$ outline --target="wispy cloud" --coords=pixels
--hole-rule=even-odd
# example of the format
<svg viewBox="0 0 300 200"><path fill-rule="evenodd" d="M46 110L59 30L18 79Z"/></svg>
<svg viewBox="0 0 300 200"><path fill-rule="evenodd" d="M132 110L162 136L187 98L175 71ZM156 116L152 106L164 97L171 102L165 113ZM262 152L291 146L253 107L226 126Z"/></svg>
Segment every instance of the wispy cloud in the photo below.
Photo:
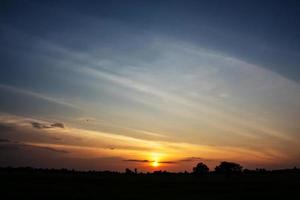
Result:
<svg viewBox="0 0 300 200"><path fill-rule="evenodd" d="M0 84L0 89L7 90L11 92L18 93L24 95L29 96L40 99L46 101L50 102L64 106L66 106L75 109L80 110L82 109L68 102L63 101L40 93L31 91L26 89L23 89L8 85Z"/></svg>
<svg viewBox="0 0 300 200"><path fill-rule="evenodd" d="M53 152L58 153L68 153L68 151L62 149L58 149L50 146L43 146L35 145L34 143L30 143L15 141L13 141L5 139L0 140L0 142L3 144L0 144L0 148L3 150L23 149L28 147L31 148L39 149Z"/></svg>
<svg viewBox="0 0 300 200"><path fill-rule="evenodd" d="M102 63L95 57L85 53L76 52L55 44L44 41L44 45L65 55L70 63L63 66L88 76L103 80L109 81L122 87L125 87L138 93L144 94L156 99L155 101L137 96L131 101L137 101L164 111L170 112L181 117L189 118L196 121L198 120L221 132L229 132L242 137L250 138L273 137L276 139L291 142L295 141L295 138L288 134L280 132L271 126L261 122L252 120L247 113L240 112L240 111L228 104L220 103L219 99L219 95L225 93L222 90L216 97L196 92L194 87L184 88L180 91L184 95L179 95L171 91L166 87L164 79L168 77L164 75L154 78L151 70L147 70L141 73L138 71L130 71L130 68L125 68L119 73L113 73ZM193 62L200 62L199 66L202 70L198 73L198 69L194 68L193 69L196 76L203 73L211 68L222 69L219 65L224 65L231 70L241 74L246 78L259 76L267 79L263 80L260 79L251 81L255 86L259 83L269 82L270 77L280 82L287 83L289 81L270 71L264 69L259 66L254 65L235 58L219 54L219 53L199 48L184 43L172 42L163 39L156 48L160 51L162 55L166 54L163 50L168 49L167 59L172 56L172 52L177 52L179 58L171 61L174 62L179 59L185 60L191 58ZM210 84L214 85L213 81L218 81L218 87L222 88L225 85L220 85L218 79L214 80L206 81L209 77L201 76L200 83ZM203 63L213 65L210 67L201 66L202 61L198 59L194 60L197 57L208 59L208 63ZM198 98L193 98L185 94L189 90L195 93ZM159 63L154 63L162 66L165 62ZM176 106L181 109L169 109ZM144 78L139 80L138 76ZM156 84L161 82L160 86ZM127 95L124 93L118 95ZM187 58L183 57L188 54ZM78 64L78 62L86 64ZM197 85L197 88L202 87ZM164 66L168 69L170 67ZM167 106L162 106L168 104Z"/></svg>

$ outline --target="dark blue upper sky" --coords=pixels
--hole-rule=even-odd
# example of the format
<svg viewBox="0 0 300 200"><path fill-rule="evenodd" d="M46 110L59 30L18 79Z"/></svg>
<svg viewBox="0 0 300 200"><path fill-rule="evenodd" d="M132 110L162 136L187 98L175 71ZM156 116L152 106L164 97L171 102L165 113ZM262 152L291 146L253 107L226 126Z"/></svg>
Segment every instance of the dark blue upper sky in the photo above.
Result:
<svg viewBox="0 0 300 200"><path fill-rule="evenodd" d="M9 50L18 46L20 38L15 38L11 33L3 33L3 28L15 28L23 31L27 34L49 39L59 39L66 43L73 48L83 49L89 47L88 39L82 38L75 43L67 40L68 34L80 36L86 31L86 37L93 34L86 30L80 28L81 15L99 19L108 19L119 20L135 29L131 31L153 32L209 48L253 62L299 82L300 72L299 64L300 40L300 1L278 1L274 0L256 1L239 1L235 0L223 1L179 1L175 0L171 1L100 1L61 1L23 1L1 1L1 55L2 59ZM66 35L60 36L59 31ZM119 33L115 33L117 38Z"/></svg>

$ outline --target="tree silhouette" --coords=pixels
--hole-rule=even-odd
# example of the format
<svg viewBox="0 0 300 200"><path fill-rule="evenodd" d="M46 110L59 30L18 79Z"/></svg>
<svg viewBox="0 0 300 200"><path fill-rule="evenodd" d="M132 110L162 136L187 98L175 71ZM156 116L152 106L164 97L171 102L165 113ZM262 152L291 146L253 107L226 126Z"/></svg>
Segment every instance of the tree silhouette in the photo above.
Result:
<svg viewBox="0 0 300 200"><path fill-rule="evenodd" d="M125 174L131 175L135 173L134 172L128 168L125 169Z"/></svg>
<svg viewBox="0 0 300 200"><path fill-rule="evenodd" d="M193 169L193 172L194 174L203 175L208 173L209 172L209 168L203 163L202 162L198 163Z"/></svg>
<svg viewBox="0 0 300 200"><path fill-rule="evenodd" d="M242 172L242 168L243 168L240 164L232 162L228 162L224 161L225 162L221 162L219 166L217 166L216 165L215 172L220 173L224 173L229 174L234 173L238 173Z"/></svg>

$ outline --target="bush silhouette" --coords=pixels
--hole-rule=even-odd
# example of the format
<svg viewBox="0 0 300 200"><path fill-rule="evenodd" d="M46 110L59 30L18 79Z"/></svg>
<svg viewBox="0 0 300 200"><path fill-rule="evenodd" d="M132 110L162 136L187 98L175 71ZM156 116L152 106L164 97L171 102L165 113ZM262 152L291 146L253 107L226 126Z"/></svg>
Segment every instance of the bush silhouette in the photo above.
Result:
<svg viewBox="0 0 300 200"><path fill-rule="evenodd" d="M224 161L225 162L221 162L219 166L217 166L216 165L215 172L220 173L224 173L228 174L235 173L241 173L243 168L240 164L232 162L228 162Z"/></svg>
<svg viewBox="0 0 300 200"><path fill-rule="evenodd" d="M198 163L193 169L193 173L195 174L204 175L202 174L207 174L209 172L209 168L205 164L201 162L202 163Z"/></svg>

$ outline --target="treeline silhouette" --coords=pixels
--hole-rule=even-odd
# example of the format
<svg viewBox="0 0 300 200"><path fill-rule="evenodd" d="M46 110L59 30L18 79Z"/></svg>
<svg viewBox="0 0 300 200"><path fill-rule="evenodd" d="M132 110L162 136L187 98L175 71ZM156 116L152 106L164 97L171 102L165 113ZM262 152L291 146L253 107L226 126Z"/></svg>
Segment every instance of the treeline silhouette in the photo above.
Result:
<svg viewBox="0 0 300 200"><path fill-rule="evenodd" d="M4 172L11 173L15 172L26 173L47 173L52 174L50 173L57 174L84 174L107 175L167 175L165 174L174 175L193 175L197 176L218 175L231 175L254 174L278 174L287 173L291 174L295 173L300 174L300 169L296 167L289 169L285 169L269 170L264 168L248 169L244 169L240 164L232 162L223 161L213 169L215 171L211 171L205 163L201 162L196 165L191 172L186 171L180 172L170 172L163 170L159 170L151 172L141 172L136 168L132 170L127 167L124 172L114 171L110 171L106 170L104 171L90 170L86 171L82 171L71 169L63 168L59 169L53 168L44 168L22 167L0 167L0 170L3 174Z"/></svg>

